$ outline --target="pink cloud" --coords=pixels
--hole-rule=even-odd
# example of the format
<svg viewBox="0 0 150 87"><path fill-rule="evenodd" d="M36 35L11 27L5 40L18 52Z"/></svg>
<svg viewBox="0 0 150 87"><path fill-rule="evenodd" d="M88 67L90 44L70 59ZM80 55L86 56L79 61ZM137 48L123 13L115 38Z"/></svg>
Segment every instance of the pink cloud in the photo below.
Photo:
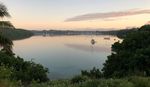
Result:
<svg viewBox="0 0 150 87"><path fill-rule="evenodd" d="M66 19L65 22L77 21L81 21L90 20L100 19L104 20L109 19L120 17L129 16L135 15L146 14L150 14L150 9L142 10L136 10L138 9L134 10L122 11L114 12L100 13L93 13L81 15Z"/></svg>

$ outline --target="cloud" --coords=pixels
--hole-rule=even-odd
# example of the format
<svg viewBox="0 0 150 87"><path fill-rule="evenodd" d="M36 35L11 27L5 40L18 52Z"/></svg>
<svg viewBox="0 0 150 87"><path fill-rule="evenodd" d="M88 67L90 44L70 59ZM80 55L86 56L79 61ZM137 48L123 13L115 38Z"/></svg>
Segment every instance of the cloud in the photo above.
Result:
<svg viewBox="0 0 150 87"><path fill-rule="evenodd" d="M150 9L141 10L139 9L140 10L135 9L137 10L133 9L135 10L122 11L114 12L100 13L93 13L81 15L66 19L65 22L78 21L92 20L99 19L106 20L107 19L111 19L119 17L130 16L135 15L146 14L150 14Z"/></svg>

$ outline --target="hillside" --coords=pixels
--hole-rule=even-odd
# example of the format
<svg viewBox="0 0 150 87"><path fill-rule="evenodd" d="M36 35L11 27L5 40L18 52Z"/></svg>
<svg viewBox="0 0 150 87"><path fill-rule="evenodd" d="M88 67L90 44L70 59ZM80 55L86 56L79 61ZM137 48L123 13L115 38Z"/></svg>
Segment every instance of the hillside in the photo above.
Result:
<svg viewBox="0 0 150 87"><path fill-rule="evenodd" d="M32 36L33 34L33 33L27 30L21 29L0 29L0 33L3 33L1 34L8 38L12 40L16 40L28 38Z"/></svg>

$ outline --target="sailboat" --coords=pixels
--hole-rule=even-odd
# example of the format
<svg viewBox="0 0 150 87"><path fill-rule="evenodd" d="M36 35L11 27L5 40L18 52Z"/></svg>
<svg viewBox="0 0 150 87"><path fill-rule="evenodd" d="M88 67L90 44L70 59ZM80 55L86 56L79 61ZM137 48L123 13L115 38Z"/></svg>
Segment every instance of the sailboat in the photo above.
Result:
<svg viewBox="0 0 150 87"><path fill-rule="evenodd" d="M93 46L96 42L94 39L91 39L91 43Z"/></svg>
<svg viewBox="0 0 150 87"><path fill-rule="evenodd" d="M105 40L110 40L110 37L104 37Z"/></svg>

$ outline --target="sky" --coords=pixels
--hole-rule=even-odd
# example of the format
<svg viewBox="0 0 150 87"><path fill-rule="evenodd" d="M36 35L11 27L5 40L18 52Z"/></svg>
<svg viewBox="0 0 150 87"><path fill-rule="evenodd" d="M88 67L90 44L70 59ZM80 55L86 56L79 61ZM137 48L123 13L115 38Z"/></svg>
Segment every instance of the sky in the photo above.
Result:
<svg viewBox="0 0 150 87"><path fill-rule="evenodd" d="M11 21L14 25L14 26L18 28L22 28L32 30L55 29L65 29L70 30L75 29L79 30L86 29L94 29L104 30L115 29L120 29L134 27L138 27L148 23L150 23L150 0L1 0L1 2L7 6L8 10L12 17L13 18L5 18L5 20L7 20Z"/></svg>

